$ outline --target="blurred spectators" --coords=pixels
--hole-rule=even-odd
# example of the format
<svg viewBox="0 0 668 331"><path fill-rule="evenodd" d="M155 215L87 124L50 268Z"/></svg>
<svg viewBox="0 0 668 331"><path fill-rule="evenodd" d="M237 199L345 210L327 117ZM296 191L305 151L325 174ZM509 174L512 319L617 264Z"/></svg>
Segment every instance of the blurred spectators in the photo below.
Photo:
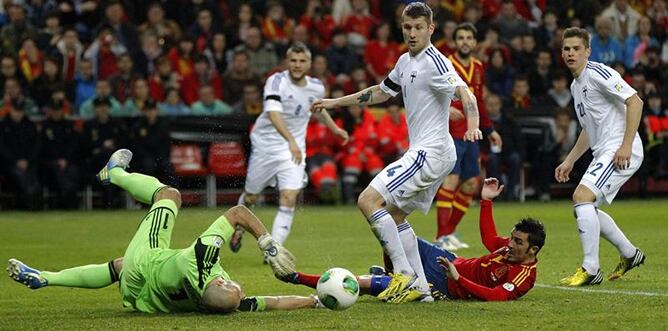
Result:
<svg viewBox="0 0 668 331"><path fill-rule="evenodd" d="M139 172L154 176L164 182L169 183L174 181L173 167L170 162L170 147L169 124L166 118L159 117L158 107L154 101L148 100L143 105L141 112L141 117L135 122L130 131L130 139L134 153L133 162L133 166L137 168Z"/></svg>
<svg viewBox="0 0 668 331"><path fill-rule="evenodd" d="M13 79L17 80L22 88L26 88L28 85L24 78L18 71L18 67L15 59L13 56L5 55L0 60L0 90L4 96L5 86L5 82L9 79Z"/></svg>
<svg viewBox="0 0 668 331"><path fill-rule="evenodd" d="M247 31L244 43L234 48L234 52L245 51L249 57L249 65L251 70L260 77L263 77L278 64L278 57L274 45L268 42L263 42L260 28L256 27L250 27Z"/></svg>
<svg viewBox="0 0 668 331"><path fill-rule="evenodd" d="M240 114L244 114L253 116L257 116L261 113L263 109L262 98L262 93L259 86L254 84L248 84L243 86L243 95L241 100L236 103L233 107L234 113Z"/></svg>
<svg viewBox="0 0 668 331"><path fill-rule="evenodd" d="M378 139L375 128L375 121L372 114L366 109L359 106L351 106L342 112L341 121L337 123L339 127L343 128L348 132L350 137L349 141L343 148L337 157L343 167L342 190L344 203L349 204L354 204L356 200L356 194L355 189L362 174L367 173L371 179L381 171L384 165L383 161L377 153Z"/></svg>
<svg viewBox="0 0 668 331"><path fill-rule="evenodd" d="M486 67L485 74L485 80L490 91L501 96L502 98L509 98L513 89L513 84L515 77L515 71L511 66L506 63L503 53L500 49L496 49L490 53L490 65Z"/></svg>
<svg viewBox="0 0 668 331"><path fill-rule="evenodd" d="M531 32L531 31L525 19L517 13L515 6L512 0L503 0L501 6L500 10L493 23L498 28L500 40L503 42L508 42L515 37L525 35Z"/></svg>
<svg viewBox="0 0 668 331"><path fill-rule="evenodd" d="M107 5L105 9L105 19L103 23L111 27L115 38L117 40L133 55L133 57L137 55L140 49L138 41L138 36L136 28L132 23L126 21L126 14L123 5L121 1L115 1L111 0Z"/></svg>
<svg viewBox="0 0 668 331"><path fill-rule="evenodd" d="M618 39L613 35L611 33L613 22L602 16L596 19L596 28L595 32L592 36L591 43L591 53L589 60L602 63L609 65L616 61L624 61L624 56L622 51L622 47Z"/></svg>
<svg viewBox="0 0 668 331"><path fill-rule="evenodd" d="M97 37L84 53L83 57L90 60L93 64L97 79L107 79L118 71L117 61L119 56L128 52L128 49L117 39L111 26L104 25L99 28Z"/></svg>
<svg viewBox="0 0 668 331"><path fill-rule="evenodd" d="M325 51L325 54L327 59L329 71L336 76L339 82L347 80L346 78L339 78L340 76L347 77L352 70L354 68L358 66L359 60L357 54L352 51L348 46L346 34L343 30L338 29L333 32L333 37L331 46Z"/></svg>
<svg viewBox="0 0 668 331"><path fill-rule="evenodd" d="M336 77L329 71L327 59L324 55L320 54L314 54L313 58L311 70L311 76L318 79L323 82L326 89L327 90L331 89L332 86L336 84Z"/></svg>
<svg viewBox="0 0 668 331"><path fill-rule="evenodd" d="M41 140L37 131L35 124L28 119L19 100L13 100L9 106L9 113L0 124L0 160L2 164L3 173L7 174L17 193L16 198L16 205L21 208L36 209L40 207L41 189L37 174L38 169L37 164L41 146Z"/></svg>
<svg viewBox="0 0 668 331"><path fill-rule="evenodd" d="M208 59L202 55L197 55L193 58L194 66L194 71L183 78L180 88L183 99L189 106L199 99L197 94L201 87L207 85L213 89L214 94L217 99L223 99L223 86L221 77L216 71L211 68Z"/></svg>
<svg viewBox="0 0 668 331"><path fill-rule="evenodd" d="M532 97L530 93L530 87L527 75L518 75L513 84L512 92L509 99L509 106L515 111L518 116L521 116L523 112L527 112L532 110Z"/></svg>
<svg viewBox="0 0 668 331"><path fill-rule="evenodd" d="M97 99L99 103L106 105L108 100L109 105L108 114L114 116L117 114L122 114L124 110L121 103L116 98L111 95L111 86L107 80L97 80L95 88L95 94L91 97L82 103L79 109L79 114L81 117L88 118L95 116L96 108L94 104L96 99Z"/></svg>
<svg viewBox="0 0 668 331"><path fill-rule="evenodd" d="M78 157L77 156L79 138L74 129L73 122L69 121L65 119L65 103L61 100L53 100L45 107L46 119L42 124L42 147L40 156L40 160L44 166L44 175L45 183L55 195L54 207L59 208L72 209L78 207L78 201L75 197L80 187L79 182L79 168L77 164Z"/></svg>
<svg viewBox="0 0 668 331"><path fill-rule="evenodd" d="M409 146L408 135L408 128L405 115L402 110L400 102L394 101L387 104L386 112L378 122L376 129L379 145L378 153L386 165L393 162L403 155L407 151Z"/></svg>
<svg viewBox="0 0 668 331"><path fill-rule="evenodd" d="M149 86L150 96L157 101L163 101L165 98L165 90L169 88L176 89L178 90L180 86L180 82L181 78L178 73L172 71L171 65L169 59L165 56L160 56L156 61L156 70L149 78L148 82Z"/></svg>
<svg viewBox="0 0 668 331"><path fill-rule="evenodd" d="M566 73L562 71L556 71L551 78L551 87L547 92L547 94L540 99L536 104L537 108L541 109L560 108L566 108L571 109L573 106L573 101L568 82L568 77Z"/></svg>
<svg viewBox="0 0 668 331"><path fill-rule="evenodd" d="M113 75L108 79L112 90L112 94L120 103L124 103L132 96L135 83L140 77L134 69L134 63L130 54L126 53L119 55L117 65L118 69L117 73Z"/></svg>
<svg viewBox="0 0 668 331"><path fill-rule="evenodd" d="M195 43L195 48L199 54L204 51L212 38L214 33L221 31L220 27L213 20L212 14L210 10L205 8L199 10L195 24L191 27L190 32L191 35L196 36Z"/></svg>
<svg viewBox="0 0 668 331"><path fill-rule="evenodd" d="M369 13L369 4L367 0L351 0L352 12L345 17L342 26L344 30L348 35L349 45L355 49L363 49L363 48L372 35L372 29L376 26L377 22L375 18Z"/></svg>
<svg viewBox="0 0 668 331"><path fill-rule="evenodd" d="M165 12L160 2L152 2L149 6L147 12L147 21L140 25L137 30L142 38L146 35L152 35L157 37L159 44L165 47L171 47L182 37L181 27L174 21L165 17Z"/></svg>
<svg viewBox="0 0 668 331"><path fill-rule="evenodd" d="M647 96L647 101L644 112L643 121L644 132L640 132L645 139L645 152L644 171L645 175L650 174L657 178L668 178L668 111L663 105L663 98L658 93L652 93Z"/></svg>
<svg viewBox="0 0 668 331"><path fill-rule="evenodd" d="M211 115L216 116L221 115L225 115L229 114L233 112L232 108L227 104L216 98L214 90L211 86L205 85L199 88L199 100L192 104L192 114L200 116L207 116Z"/></svg>
<svg viewBox="0 0 668 331"><path fill-rule="evenodd" d="M73 29L64 29L63 36L56 44L56 50L62 62L61 69L62 67L62 78L67 82L72 82L75 78L78 67L82 60L81 58L84 51L84 46L79 40L77 31ZM93 69L92 65L90 69Z"/></svg>
<svg viewBox="0 0 668 331"><path fill-rule="evenodd" d="M148 84L146 80L141 77L134 82L133 86L132 93L129 98L128 97L124 103L122 113L118 114L113 114L119 116L136 116L140 115L141 111L145 108L147 103L156 103L150 98Z"/></svg>
<svg viewBox="0 0 668 331"><path fill-rule="evenodd" d="M267 8L265 17L262 23L262 32L265 40L272 43L278 47L281 54L287 49L288 44L292 38L292 36L295 26L294 20L286 16L283 5L278 1L268 1L266 7Z"/></svg>
<svg viewBox="0 0 668 331"><path fill-rule="evenodd" d="M500 97L494 94L490 94L485 98L486 108L491 121L502 139L504 145L491 147L488 154L487 171L487 177L494 177L500 179L506 187L504 191L504 197L509 200L518 200L518 187L520 172L523 164L525 149L525 139L522 135L520 126L514 121L512 110L502 110L503 103ZM504 170L505 178L502 174L502 168Z"/></svg>
<svg viewBox="0 0 668 331"><path fill-rule="evenodd" d="M225 34L221 32L218 32L213 34L206 48L203 52L203 54L208 60L211 68L216 71L219 75L223 75L226 70L228 65L226 55L226 38Z"/></svg>
<svg viewBox="0 0 668 331"><path fill-rule="evenodd" d="M0 118L11 112L11 109L18 108L23 112L25 116L32 116L40 114L37 104L31 98L24 95L18 80L14 78L10 78L5 81L3 98L0 102ZM22 116L20 120L24 120Z"/></svg>
<svg viewBox="0 0 668 331"><path fill-rule="evenodd" d="M26 13L22 3L14 1L10 1L7 7L7 11L9 18L9 23L0 29L0 37L2 45L2 50L4 54L16 54L21 46L22 42L27 38L32 38L37 36L37 31L26 18Z"/></svg>
<svg viewBox="0 0 668 331"><path fill-rule="evenodd" d="M401 54L401 49L400 45L392 40L390 34L391 32L389 23L383 21L375 30L375 38L369 41L366 46L364 52L364 61L366 64L366 69L376 83L382 82L393 67Z"/></svg>
<svg viewBox="0 0 668 331"><path fill-rule="evenodd" d="M251 5L247 3L242 3L238 9L237 16L225 27L228 42L230 47L233 49L237 46L241 45L247 37L249 29L252 27L260 27L261 23L255 14Z"/></svg>
<svg viewBox="0 0 668 331"><path fill-rule="evenodd" d="M79 69L75 77L74 104L77 109L79 109L85 101L91 98L95 95L96 87L96 81L93 75L93 65L91 61L86 59L82 59L79 63Z"/></svg>
<svg viewBox="0 0 668 331"><path fill-rule="evenodd" d="M94 174L98 172L107 162L112 153L119 148L126 148L126 138L127 130L123 122L111 116L111 112L113 109L112 99L107 96L97 96L91 102L91 106L94 110L93 117L84 123L82 142L82 151L85 158L85 173ZM104 186L103 193L103 199L105 206L110 207L119 205L119 195L114 193L118 191L112 187L114 185Z"/></svg>
<svg viewBox="0 0 668 331"><path fill-rule="evenodd" d="M39 31L36 39L38 48L45 51L50 52L57 44L62 38L63 29L60 23L60 19L59 15L55 12L50 12L44 19L44 27Z"/></svg>
<svg viewBox="0 0 668 331"><path fill-rule="evenodd" d="M442 53L447 56L454 53L456 49L453 33L457 26L457 24L455 21L448 19L442 23L440 27L441 31L441 37L434 42L434 46Z"/></svg>
<svg viewBox="0 0 668 331"><path fill-rule="evenodd" d="M174 88L169 88L164 92L165 96L164 101L159 104L159 108L162 115L173 116L188 115L191 113L191 109L181 100L180 94L178 89Z"/></svg>
<svg viewBox="0 0 668 331"><path fill-rule="evenodd" d="M170 61L172 70L174 70L180 77L184 77L190 74L194 71L194 66L192 58L195 53L194 46L195 48L194 39L191 35L184 35L178 42L176 46L170 49L168 53L168 57Z"/></svg>
<svg viewBox="0 0 668 331"><path fill-rule="evenodd" d="M227 73L223 77L223 86L225 86L225 92L223 100L229 104L234 104L239 101L243 92L243 86L251 84L261 85L260 77L251 70L250 66L248 53L242 50L243 51L235 51L233 54L231 63Z"/></svg>
<svg viewBox="0 0 668 331"><path fill-rule="evenodd" d="M533 96L538 97L545 95L551 87L551 79L553 74L552 57L551 52L547 49L540 49L535 56L535 65L527 66L530 68L528 73L530 89Z"/></svg>
<svg viewBox="0 0 668 331"><path fill-rule="evenodd" d="M641 17L639 21L637 34L630 36L626 39L624 48L625 50L625 64L627 68L632 68L639 63L640 59L650 47L658 48L659 44L657 39L651 35L652 23L648 17Z"/></svg>
<svg viewBox="0 0 668 331"><path fill-rule="evenodd" d="M44 62L44 53L38 49L35 40L29 37L21 41L21 47L18 52L18 64L22 75L27 81L30 84L42 74Z"/></svg>
<svg viewBox="0 0 668 331"><path fill-rule="evenodd" d="M628 0L613 0L609 7L604 10L600 16L611 23L611 35L619 41L623 43L627 37L634 35L638 29L638 25L641 15L633 8L628 4Z"/></svg>
<svg viewBox="0 0 668 331"><path fill-rule="evenodd" d="M54 58L46 58L43 63L43 72L33 83L31 89L31 93L37 105L45 105L50 101L51 95L55 90L65 88L61 75L58 60Z"/></svg>
<svg viewBox="0 0 668 331"><path fill-rule="evenodd" d="M306 142L306 170L309 176L309 181L315 189L319 199L322 202L331 204L340 201L338 185L338 176L335 158L337 152L341 146L341 141L333 135L327 127L317 119L317 116L312 116L307 127ZM343 95L341 89L337 88L338 94Z"/></svg>
<svg viewBox="0 0 668 331"><path fill-rule="evenodd" d="M311 31L309 44L315 44L321 49L326 49L331 43L334 30L337 26L335 21L330 12L329 8L323 7L320 0L309 0L307 6L305 13L301 17L299 23L307 28L308 31Z"/></svg>

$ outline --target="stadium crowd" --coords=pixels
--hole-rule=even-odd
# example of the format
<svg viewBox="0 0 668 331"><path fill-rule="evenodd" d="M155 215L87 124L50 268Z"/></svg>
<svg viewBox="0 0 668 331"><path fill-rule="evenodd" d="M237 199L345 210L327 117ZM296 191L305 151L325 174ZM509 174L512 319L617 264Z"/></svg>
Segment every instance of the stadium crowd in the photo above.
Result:
<svg viewBox="0 0 668 331"><path fill-rule="evenodd" d="M407 1L345 0L271 1L199 0L147 1L5 0L0 8L0 191L16 198L0 200L2 208L43 208L44 187L55 196L54 208L76 208L80 202L75 197L117 148L132 147L138 170L172 183L176 177L170 159L170 124L186 117L210 117L210 121L227 121L231 115L257 116L262 110L262 87L269 74L285 69L285 51L293 41L307 44L313 54L311 75L324 82L328 95L336 97L354 92L382 81L405 49L401 35L400 16ZM548 201L555 168L574 144L580 129L573 117L570 77L561 61L561 31L570 26L582 26L592 31L591 60L607 64L621 73L646 103L640 131L646 150L645 166L639 174L641 185L650 175L660 179L668 175L668 114L666 106L668 63L668 7L665 0L554 0L426 0L434 12L436 28L433 44L446 55L454 53L453 31L460 22L472 22L477 29L479 42L474 56L485 64L485 106L504 143L501 150L489 150L483 159L488 174L516 183L523 165L531 164L528 176L538 198ZM343 148L323 125L313 120L307 134L307 168L312 186L324 202L354 202L360 181L370 178L407 149L408 135L400 100L390 102L380 109L348 108L331 112L338 125L348 131L351 139ZM540 127L541 137L522 134L522 126ZM509 190L507 199L517 199L517 190ZM586 170L586 159L579 170Z"/></svg>

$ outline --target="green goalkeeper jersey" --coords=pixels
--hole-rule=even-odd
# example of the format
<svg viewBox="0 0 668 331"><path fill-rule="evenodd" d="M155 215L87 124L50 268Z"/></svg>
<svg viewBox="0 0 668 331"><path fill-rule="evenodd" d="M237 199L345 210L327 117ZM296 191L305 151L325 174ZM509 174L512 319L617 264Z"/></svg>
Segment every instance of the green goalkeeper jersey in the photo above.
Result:
<svg viewBox="0 0 668 331"><path fill-rule="evenodd" d="M229 280L229 275L224 271L219 262L220 245L228 242L235 230L222 215L189 247L184 249L171 249L167 248L173 222L162 222L173 215L166 209L161 212L156 208L158 215L154 217L150 212L146 219L156 219L156 222L144 222L139 226L148 228L147 240L136 240L141 243L148 242L150 245L130 245L126 252L123 270L120 277L120 289L125 307L132 307L139 311L150 313L159 312L181 312L202 311L201 300L202 295L210 281L217 277ZM165 235L161 234L162 224L166 224ZM156 243L153 248L149 243Z"/></svg>

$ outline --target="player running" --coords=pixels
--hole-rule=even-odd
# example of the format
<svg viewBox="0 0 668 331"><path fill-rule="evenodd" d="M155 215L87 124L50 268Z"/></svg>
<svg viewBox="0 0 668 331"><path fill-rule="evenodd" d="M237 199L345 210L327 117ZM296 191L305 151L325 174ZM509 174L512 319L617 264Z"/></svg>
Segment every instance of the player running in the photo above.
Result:
<svg viewBox="0 0 668 331"><path fill-rule="evenodd" d="M325 99L314 102L313 111L356 105L364 106L383 102L401 92L405 104L410 146L401 159L390 164L376 176L358 198L358 206L368 221L379 242L392 261L395 273L389 286L379 296L382 300L421 301L433 301L421 262L415 233L405 217L417 209L428 212L435 194L445 175L451 171L455 163L456 155L452 138L448 133L448 115L450 102L454 97L461 98L469 127L463 139L473 141L483 138L478 126L478 111L475 98L453 68L449 60L431 44L430 38L434 30L431 10L425 3L415 2L408 5L402 13L402 32L409 51L401 56L395 66L384 81L354 94L335 99ZM406 291L410 292L409 296L399 294Z"/></svg>
<svg viewBox="0 0 668 331"><path fill-rule="evenodd" d="M243 193L239 199L239 204L251 207L255 204L260 193L268 186L278 185L279 195L279 207L272 226L272 235L279 244L283 244L287 238L291 228L298 194L308 181L305 171L305 135L311 113L309 109L314 101L324 98L325 88L321 81L306 74L311 68L311 53L307 47L300 43L296 43L287 50L288 70L276 73L269 77L265 85L263 112L257 119L251 133L251 141L252 149ZM347 131L337 127L327 112L315 114L332 132L346 143L348 138ZM240 247L243 229L239 228L229 245L235 253Z"/></svg>
<svg viewBox="0 0 668 331"><path fill-rule="evenodd" d="M431 285L432 297L439 299L473 299L487 301L505 301L518 299L533 288L536 278L537 255L544 244L546 235L542 223L530 218L521 219L514 227L510 237L498 237L493 219L492 200L500 194L503 188L495 178L488 178L484 182L481 194L480 231L483 244L491 253L477 258L461 258L438 246L418 238L418 247L427 279ZM381 267L372 267L372 273L379 274L367 276L358 276L361 293L376 296L387 288L391 278L385 275ZM306 285L315 288L320 276L301 273L296 273L282 279L287 282Z"/></svg>
<svg viewBox="0 0 668 331"><path fill-rule="evenodd" d="M219 255L222 244L228 242L234 231L234 226L241 226L257 238L260 249L267 258L269 264L277 276L294 273L294 258L290 252L275 241L262 224L248 209L242 206L233 207L222 215L186 249L169 249L172 232L181 202L179 191L159 182L156 178L137 173L128 173L124 170L129 164L133 154L128 150L124 149L115 152L97 176L104 185L111 183L127 190L137 201L153 205L141 222L123 257L104 264L82 266L55 272L40 271L30 267L15 259L10 259L8 268L9 276L33 289L49 286L60 286L90 288L103 288L118 280L124 306L146 313L165 312L186 312L195 311L211 313L226 313L236 311L259 311L273 309L292 309L314 307L318 305L316 297L247 297L239 285L230 278L220 265Z"/></svg>
<svg viewBox="0 0 668 331"><path fill-rule="evenodd" d="M450 251L469 247L455 232L457 226L462 219L468 208L475 192L478 188L480 169L480 155L478 141L464 141L464 135L467 129L467 122L452 116L450 120L450 133L453 137L457 158L454 168L445 178L436 196L437 216L437 227L436 242L444 248ZM487 114L483 97L484 83L484 65L471 55L477 44L477 29L470 23L462 23L453 32L457 51L448 57L459 75L467 84L476 98L479 111L482 130L488 138L491 145L500 148L502 144L501 136L494 130L492 123ZM461 102L453 99L450 112L457 112L460 117L464 118Z"/></svg>
<svg viewBox="0 0 668 331"><path fill-rule="evenodd" d="M618 279L631 269L643 263L645 259L644 253L631 243L609 215L596 207L604 203L611 204L622 185L639 169L643 160L643 145L637 132L642 112L643 102L633 88L627 84L617 72L606 65L587 60L591 53L589 33L584 29L573 27L565 30L563 35L562 56L574 79L571 85L571 92L574 98L575 112L580 124L583 128L576 143L565 159L555 170L555 177L558 182L567 182L574 164L590 147L593 153L593 160L573 193L574 208L584 255L582 266L572 276L562 279L560 283L570 286L596 285L603 281L603 274L600 269L599 260L599 239L601 235L618 249L621 256L615 269L608 277L609 281Z"/></svg>

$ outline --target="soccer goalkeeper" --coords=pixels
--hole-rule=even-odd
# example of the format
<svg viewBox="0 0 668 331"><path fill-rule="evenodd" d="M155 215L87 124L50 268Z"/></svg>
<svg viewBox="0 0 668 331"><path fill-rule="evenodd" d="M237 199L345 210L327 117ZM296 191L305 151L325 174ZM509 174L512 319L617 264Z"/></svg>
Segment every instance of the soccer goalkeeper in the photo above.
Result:
<svg viewBox="0 0 668 331"><path fill-rule="evenodd" d="M316 308L319 304L316 297L283 296L279 297L247 297L238 284L230 279L219 263L220 246L229 241L237 225L242 227L256 238L259 246L276 276L291 274L295 270L294 257L289 251L274 241L260 220L244 206L237 206L230 209L221 216L186 249L169 249L171 235L181 202L179 190L160 183L156 178L137 173L129 173L125 171L132 157L131 151L122 148L113 154L106 165L96 176L104 185L113 184L126 190L138 201L152 205L149 212L142 220L123 257L104 264L75 267L57 272L40 271L30 267L15 259L10 259L8 268L9 276L33 289L49 286L61 286L87 288L102 288L118 281L124 305L146 313L167 312L186 312L197 311L211 313L226 313L236 311L258 311L276 309Z"/></svg>

